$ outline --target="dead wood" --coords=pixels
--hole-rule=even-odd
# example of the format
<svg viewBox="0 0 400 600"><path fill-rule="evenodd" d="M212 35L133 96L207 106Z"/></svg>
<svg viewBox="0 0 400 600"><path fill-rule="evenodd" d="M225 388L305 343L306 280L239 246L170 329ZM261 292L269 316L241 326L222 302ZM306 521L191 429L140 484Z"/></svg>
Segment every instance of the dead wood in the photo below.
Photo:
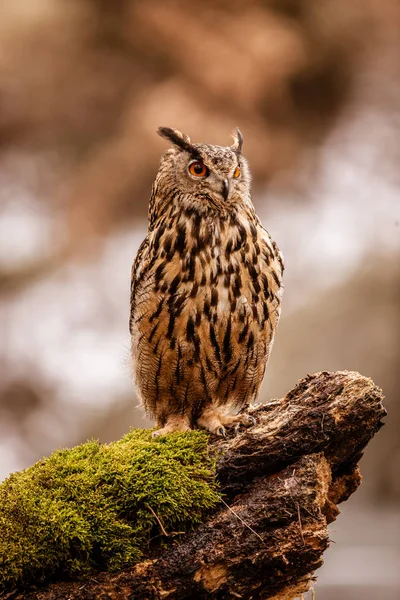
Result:
<svg viewBox="0 0 400 600"><path fill-rule="evenodd" d="M322 563L322 556L329 543L327 524L335 519L339 512L336 504L348 499L362 481L357 464L367 443L379 429L386 413L382 403L382 392L371 380L357 373L344 371L335 373L323 372L305 377L284 398L251 410L258 422L252 427L232 435L226 440L211 440L211 450L218 453L217 471L221 486L222 505L208 521L187 535L164 537L165 543L152 547L147 560L117 574L103 573L86 581L54 583L37 591L4 595L0 598L51 600L109 600L113 599L146 600L174 600L215 598L221 600L230 598L290 600L309 589L315 571Z"/></svg>

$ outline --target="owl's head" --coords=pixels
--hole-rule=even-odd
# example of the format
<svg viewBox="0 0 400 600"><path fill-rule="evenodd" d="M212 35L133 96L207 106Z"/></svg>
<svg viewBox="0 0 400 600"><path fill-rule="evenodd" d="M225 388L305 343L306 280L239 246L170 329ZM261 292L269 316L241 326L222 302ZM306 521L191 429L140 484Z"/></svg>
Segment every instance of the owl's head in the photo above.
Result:
<svg viewBox="0 0 400 600"><path fill-rule="evenodd" d="M250 175L247 162L242 155L243 137L238 128L233 135L233 144L227 147L212 145L192 143L188 136L175 129L164 127L159 127L158 134L172 142L173 147L164 154L159 171L160 183L170 184L186 195L186 201L190 202L196 200L210 205L216 209L225 209L229 206L244 201L249 201L250 195Z"/></svg>

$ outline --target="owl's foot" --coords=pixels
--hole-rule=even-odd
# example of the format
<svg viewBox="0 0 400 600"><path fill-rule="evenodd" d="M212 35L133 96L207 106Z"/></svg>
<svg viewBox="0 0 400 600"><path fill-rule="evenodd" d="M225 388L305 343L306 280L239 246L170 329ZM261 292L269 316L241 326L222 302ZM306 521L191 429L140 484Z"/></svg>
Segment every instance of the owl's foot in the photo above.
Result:
<svg viewBox="0 0 400 600"><path fill-rule="evenodd" d="M157 437L166 435L170 433L187 431L191 429L190 425L189 420L185 415L170 415L167 420L165 424L162 428L157 430L152 433L152 438L157 438Z"/></svg>
<svg viewBox="0 0 400 600"><path fill-rule="evenodd" d="M220 414L220 421L227 429L232 428L238 429L241 425L245 427L249 427L254 426L257 422L255 418L251 415L247 413L243 412L235 415L225 414Z"/></svg>
<svg viewBox="0 0 400 600"><path fill-rule="evenodd" d="M197 421L197 424L200 428L205 429L218 436L226 437L226 429L232 429L239 430L240 426L250 427L256 424L256 419L252 416L245 412L236 415L226 414L212 406L205 408Z"/></svg>
<svg viewBox="0 0 400 600"><path fill-rule="evenodd" d="M226 432L223 424L220 419L220 415L218 411L212 406L207 406L203 411L197 421L197 426L208 431L214 434L222 437L226 437Z"/></svg>

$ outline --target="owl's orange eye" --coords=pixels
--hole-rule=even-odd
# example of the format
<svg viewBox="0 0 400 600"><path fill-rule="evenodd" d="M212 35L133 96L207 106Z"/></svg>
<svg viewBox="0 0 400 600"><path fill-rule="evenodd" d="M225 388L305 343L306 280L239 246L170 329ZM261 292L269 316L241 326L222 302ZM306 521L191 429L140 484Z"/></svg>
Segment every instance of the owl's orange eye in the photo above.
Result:
<svg viewBox="0 0 400 600"><path fill-rule="evenodd" d="M236 167L236 168L233 175L234 178L238 178L240 176L241 172L240 168L238 167Z"/></svg>
<svg viewBox="0 0 400 600"><path fill-rule="evenodd" d="M189 166L189 173L194 176L197 177L204 177L208 175L208 170L206 166L200 161L193 161Z"/></svg>

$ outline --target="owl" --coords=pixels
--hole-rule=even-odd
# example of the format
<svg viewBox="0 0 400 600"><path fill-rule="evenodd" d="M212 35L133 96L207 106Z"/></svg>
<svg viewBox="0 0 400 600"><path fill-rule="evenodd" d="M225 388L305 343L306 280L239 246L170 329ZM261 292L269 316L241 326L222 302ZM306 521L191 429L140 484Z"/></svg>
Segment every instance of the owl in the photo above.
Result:
<svg viewBox="0 0 400 600"><path fill-rule="evenodd" d="M251 178L247 160L242 156L243 136L238 128L233 136L233 145L229 147L192 143L189 137L175 129L160 126L158 133L173 144L164 154L152 188L150 201L148 234L139 249L132 267L130 325L133 373L138 393L148 415L155 419L157 429L154 436L201 427L217 435L225 435L226 428L250 424L251 420L245 409L257 398L271 350L281 307L283 260L279 249L261 223L252 204L250 190Z"/></svg>

